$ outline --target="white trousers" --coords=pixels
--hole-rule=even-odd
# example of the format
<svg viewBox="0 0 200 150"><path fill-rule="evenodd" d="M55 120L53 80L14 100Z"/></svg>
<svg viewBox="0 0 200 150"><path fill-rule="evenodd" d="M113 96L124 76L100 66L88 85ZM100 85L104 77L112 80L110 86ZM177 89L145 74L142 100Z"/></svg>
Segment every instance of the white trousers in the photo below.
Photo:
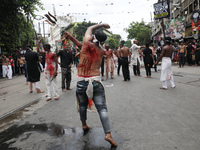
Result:
<svg viewBox="0 0 200 150"><path fill-rule="evenodd" d="M45 71L46 84L47 90L47 94L48 96L46 97L51 98L51 92L52 94L51 85L53 86L53 92L55 97L59 97L58 92L57 80L56 77L51 81L52 78L51 78L48 70Z"/></svg>
<svg viewBox="0 0 200 150"><path fill-rule="evenodd" d="M8 79L12 79L12 69L11 65L6 66L8 65L2 65L3 75L3 77L6 77L7 74L8 78Z"/></svg>
<svg viewBox="0 0 200 150"><path fill-rule="evenodd" d="M30 89L32 89L32 84L34 84L36 89L40 89L39 82L33 82L35 83L31 82L30 83Z"/></svg>
<svg viewBox="0 0 200 150"><path fill-rule="evenodd" d="M169 81L171 85L172 88L176 87L175 86L173 78L171 79L169 79ZM163 81L162 82L163 88L166 88L167 90L167 80Z"/></svg>

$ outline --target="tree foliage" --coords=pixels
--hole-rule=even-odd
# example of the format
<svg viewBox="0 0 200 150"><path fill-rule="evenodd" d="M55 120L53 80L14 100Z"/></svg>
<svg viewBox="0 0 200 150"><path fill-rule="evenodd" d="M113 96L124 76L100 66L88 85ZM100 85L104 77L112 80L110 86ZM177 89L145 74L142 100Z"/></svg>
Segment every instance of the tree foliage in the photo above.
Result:
<svg viewBox="0 0 200 150"><path fill-rule="evenodd" d="M124 30L127 32L128 32L128 37L126 38L131 39L136 39L140 45L145 45L147 41L148 42L150 41L151 33L151 29L149 25L146 25L144 21L140 22L141 23L137 22L132 22L129 26L129 27Z"/></svg>
<svg viewBox="0 0 200 150"><path fill-rule="evenodd" d="M32 21L31 17L34 18L35 16L33 12L37 10L37 6L43 9L41 4L39 1L41 0L1 0L0 11L0 28L1 26L0 33L0 46L4 54L5 53L10 54L19 46L23 46L33 41L34 31L32 25Z"/></svg>
<svg viewBox="0 0 200 150"><path fill-rule="evenodd" d="M98 23L93 23L89 21L90 22L83 21L83 22L78 24L74 29L74 33L77 40L82 41L83 41L83 38L88 27L89 27L96 24Z"/></svg>
<svg viewBox="0 0 200 150"><path fill-rule="evenodd" d="M109 45L110 48L113 49L118 49L121 37L121 36L117 34L113 34L110 38L109 36L109 40L108 38L107 41Z"/></svg>
<svg viewBox="0 0 200 150"><path fill-rule="evenodd" d="M127 40L125 44L126 47L130 48L132 45L131 40Z"/></svg>

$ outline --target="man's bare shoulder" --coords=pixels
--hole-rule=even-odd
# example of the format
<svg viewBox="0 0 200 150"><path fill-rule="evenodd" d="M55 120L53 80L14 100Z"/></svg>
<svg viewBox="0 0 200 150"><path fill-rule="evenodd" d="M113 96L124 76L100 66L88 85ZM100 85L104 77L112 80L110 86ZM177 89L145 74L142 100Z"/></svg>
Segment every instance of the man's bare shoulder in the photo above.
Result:
<svg viewBox="0 0 200 150"><path fill-rule="evenodd" d="M129 48L124 46L124 47L121 48L121 50L129 50Z"/></svg>

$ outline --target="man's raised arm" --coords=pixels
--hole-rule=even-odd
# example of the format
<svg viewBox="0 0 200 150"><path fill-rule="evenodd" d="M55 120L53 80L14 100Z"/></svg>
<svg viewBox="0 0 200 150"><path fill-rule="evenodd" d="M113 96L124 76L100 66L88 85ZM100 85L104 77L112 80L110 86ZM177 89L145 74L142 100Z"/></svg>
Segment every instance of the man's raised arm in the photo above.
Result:
<svg viewBox="0 0 200 150"><path fill-rule="evenodd" d="M43 54L46 53L39 50L39 46L43 38L41 38L37 45L37 53Z"/></svg>
<svg viewBox="0 0 200 150"><path fill-rule="evenodd" d="M109 25L105 23L106 24L99 24L88 27L88 29L87 29L84 37L84 41L91 41L92 40L92 36L93 30L103 27L107 29L111 27Z"/></svg>
<svg viewBox="0 0 200 150"><path fill-rule="evenodd" d="M82 47L82 43L80 42L76 39L70 34L66 31L64 32L65 38L70 39L80 50Z"/></svg>

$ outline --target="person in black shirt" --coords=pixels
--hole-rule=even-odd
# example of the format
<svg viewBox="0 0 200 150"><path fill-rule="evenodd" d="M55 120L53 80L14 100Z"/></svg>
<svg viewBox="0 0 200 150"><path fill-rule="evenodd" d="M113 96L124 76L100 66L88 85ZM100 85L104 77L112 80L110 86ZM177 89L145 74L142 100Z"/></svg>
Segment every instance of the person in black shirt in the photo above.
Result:
<svg viewBox="0 0 200 150"><path fill-rule="evenodd" d="M62 91L64 92L67 90L65 89L70 90L71 90L70 86L71 80L71 68L73 61L72 53L70 51L70 47L68 43L67 43L63 46L65 46L64 50L62 50L57 53L57 57L60 56L61 60L60 66L61 64L62 80ZM66 82L66 87L65 85Z"/></svg>
<svg viewBox="0 0 200 150"><path fill-rule="evenodd" d="M153 58L152 51L149 47L149 42L148 44L147 42L146 47L143 51L144 61L146 72L147 77L145 78L151 78L151 68L153 64Z"/></svg>

